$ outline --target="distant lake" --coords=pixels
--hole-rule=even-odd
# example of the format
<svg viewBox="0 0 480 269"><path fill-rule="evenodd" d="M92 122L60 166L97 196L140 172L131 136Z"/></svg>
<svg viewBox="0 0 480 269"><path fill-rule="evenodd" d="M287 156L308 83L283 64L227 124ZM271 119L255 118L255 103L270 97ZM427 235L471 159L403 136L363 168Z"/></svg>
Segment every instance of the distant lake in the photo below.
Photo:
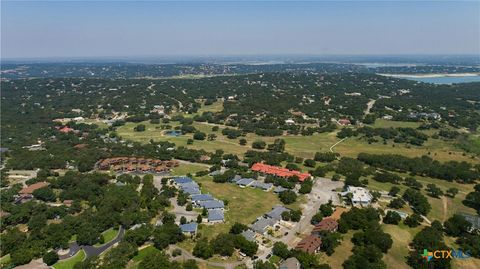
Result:
<svg viewBox="0 0 480 269"><path fill-rule="evenodd" d="M441 84L465 83L474 82L480 82L480 76L468 76L458 77L447 76L443 77L403 77L406 79L418 81L426 83Z"/></svg>
<svg viewBox="0 0 480 269"><path fill-rule="evenodd" d="M390 74L392 75L381 74L381 75L394 77L404 79L412 80L426 83L439 84L446 84L463 83L476 82L480 82L480 76L476 75L455 76L453 75L444 76L438 75L425 76L411 75L404 75Z"/></svg>

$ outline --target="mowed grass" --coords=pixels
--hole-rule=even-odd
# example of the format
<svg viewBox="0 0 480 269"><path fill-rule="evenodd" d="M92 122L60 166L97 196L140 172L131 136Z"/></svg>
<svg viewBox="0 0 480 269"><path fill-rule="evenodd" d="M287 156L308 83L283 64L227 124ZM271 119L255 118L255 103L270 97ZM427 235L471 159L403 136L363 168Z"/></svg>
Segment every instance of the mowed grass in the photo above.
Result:
<svg viewBox="0 0 480 269"><path fill-rule="evenodd" d="M82 248L77 254L70 258L65 260L61 261L58 262L53 265L53 268L58 269L72 269L75 264L84 260L86 256L86 255Z"/></svg>
<svg viewBox="0 0 480 269"><path fill-rule="evenodd" d="M209 169L206 166L193 164L187 164L181 163L179 166L172 169L171 174L175 176L183 176L189 174L196 175L194 174L200 171L207 170Z"/></svg>
<svg viewBox="0 0 480 269"><path fill-rule="evenodd" d="M111 228L103 232L102 233L104 239L104 243L96 243L95 246L100 246L111 241L112 240L116 237L119 231L117 228Z"/></svg>
<svg viewBox="0 0 480 269"><path fill-rule="evenodd" d="M335 248L335 252L330 256L328 256L324 253L322 252L320 257L321 263L327 263L333 269L341 269L343 268L342 264L348 257L352 255L352 252L353 244L351 241L351 239L355 231L349 231L349 232L343 235L342 241L340 245Z"/></svg>
<svg viewBox="0 0 480 269"><path fill-rule="evenodd" d="M272 192L265 192L259 189L249 188L241 188L236 185L228 183L214 183L211 177L208 176L195 179L201 185L202 193L210 193L216 198L222 200L228 200L227 210L225 212L226 225L231 225L237 222L245 224L250 224L256 219L272 209L273 206L281 203L276 195ZM216 230L218 225L212 225L212 228Z"/></svg>
<svg viewBox="0 0 480 269"><path fill-rule="evenodd" d="M383 260L387 265L388 268L404 269L410 268L406 263L406 258L409 254L408 246L413 239L414 235L419 231L420 231L422 227L410 228L402 223L398 225L392 225L386 224L382 225L384 232L390 234L392 238L393 242L391 249L383 256Z"/></svg>
<svg viewBox="0 0 480 269"><path fill-rule="evenodd" d="M243 146L239 144L239 139L229 139L221 134L221 130L213 133L212 128L216 124L200 123L196 122L192 125L198 130L208 134L214 133L218 137L213 141L202 140L204 141L195 140L192 145L187 145L187 140L193 138L193 134L186 134L179 137L168 136L164 135L165 130L160 129L160 124L152 124L148 122L142 122L146 127L146 131L142 132L137 132L133 131L134 127L138 125L137 123L127 123L117 129L118 134L125 139L144 143L148 143L150 140L159 141L168 141L174 143L178 146L184 146L194 149L203 149L210 152L221 149L227 153L231 153L241 155L251 148L252 142L259 140L265 141L267 143L272 143L275 139L280 138L286 140L286 151L296 156L306 158L312 158L316 152L328 152L331 146L341 140L336 137L336 132L315 134L311 136L291 135L287 135L275 137L264 137L249 133L244 138L248 141L247 145ZM381 142L368 144L365 138L351 137L338 144L333 150L341 154L341 156L356 157L359 153L382 154L398 154L409 157L419 157L424 155L428 155L432 158L441 161L445 161L452 160L474 162L478 160L472 158L456 147L454 141L446 141L439 139L430 139L421 146L417 146L402 144L394 144L391 140L385 145ZM384 127L388 124L394 126L413 126L412 124L418 125L418 123L404 122L395 122L386 121L379 124ZM178 122L171 122L172 128L178 126ZM223 125L216 125L222 129L228 127Z"/></svg>

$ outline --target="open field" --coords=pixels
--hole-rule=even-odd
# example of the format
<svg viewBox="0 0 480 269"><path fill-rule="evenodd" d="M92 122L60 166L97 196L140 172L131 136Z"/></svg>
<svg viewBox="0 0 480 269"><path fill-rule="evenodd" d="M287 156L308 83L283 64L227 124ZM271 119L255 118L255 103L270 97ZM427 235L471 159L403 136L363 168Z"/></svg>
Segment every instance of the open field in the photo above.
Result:
<svg viewBox="0 0 480 269"><path fill-rule="evenodd" d="M321 253L320 259L322 263L326 263L330 265L332 269L343 269L342 265L345 260L352 254L353 242L352 244L351 239L355 231L349 231L349 232L343 235L342 234L343 238L341 244L335 248L335 252L330 256L325 255L327 254Z"/></svg>
<svg viewBox="0 0 480 269"><path fill-rule="evenodd" d="M77 254L70 258L66 260L60 261L53 265L53 268L58 269L72 269L73 267L76 263L84 260L86 256L84 251L82 250L77 253Z"/></svg>
<svg viewBox="0 0 480 269"><path fill-rule="evenodd" d="M240 155L251 149L251 143L257 140L262 140L268 143L273 142L277 137L286 140L286 151L296 156L307 158L312 158L316 152L328 152L331 146L340 141L335 132L331 133L327 133L315 134L311 136L287 135L276 137L264 137L249 133L244 138L249 142L244 146L239 145L238 139L229 139L222 135L220 131L214 132L210 129L216 124L200 123L196 122L192 125L198 130L208 134L215 133L218 137L213 141L202 140L204 141L195 140L192 145L187 145L187 140L193 138L193 134L186 134L179 137L168 136L164 135L165 130L160 129L160 124L152 124L148 122L142 122L146 127L146 131L142 132L136 132L132 129L138 124L134 123L127 123L117 129L119 135L125 139L144 143L148 143L152 139L155 141L167 141L175 143L178 146L184 146L195 149L202 149L213 152L218 149L224 150L227 153L232 153ZM363 152L374 154L390 154L394 153L409 157L419 157L423 155L428 155L434 159L441 161L455 160L472 162L477 161L472 159L470 154L466 154L456 146L454 141L446 141L439 139L429 139L422 147L403 144L394 144L391 140L385 145L380 142L369 144L364 138L351 137L338 144L333 150L339 153L343 156L354 157ZM419 123L403 122L391 122L387 121L387 123L395 125L402 125L402 123L409 125ZM173 129L179 123L171 122ZM227 127L222 125L218 125L221 129Z"/></svg>
<svg viewBox="0 0 480 269"><path fill-rule="evenodd" d="M383 260L388 266L388 268L392 268L401 269L405 268L406 269L410 268L406 263L406 257L408 256L409 252L408 246L411 241L416 233L421 230L421 226L414 228L410 228L402 223L398 225L390 225L386 224L382 225L384 232L385 232L391 235L393 242L392 248L383 256Z"/></svg>

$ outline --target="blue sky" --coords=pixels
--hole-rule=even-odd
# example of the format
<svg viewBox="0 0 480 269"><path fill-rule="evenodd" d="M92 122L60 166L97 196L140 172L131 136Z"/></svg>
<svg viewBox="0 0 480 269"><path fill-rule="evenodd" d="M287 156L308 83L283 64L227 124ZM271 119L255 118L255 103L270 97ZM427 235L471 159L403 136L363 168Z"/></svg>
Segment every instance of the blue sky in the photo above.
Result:
<svg viewBox="0 0 480 269"><path fill-rule="evenodd" d="M1 12L1 58L70 57L121 57L134 56L280 54L309 54L320 55L345 54L480 54L480 1L454 2L415 1L399 2L368 1L276 2L201 2L170 2L96 1L84 2L65 1L35 2L2 1Z"/></svg>

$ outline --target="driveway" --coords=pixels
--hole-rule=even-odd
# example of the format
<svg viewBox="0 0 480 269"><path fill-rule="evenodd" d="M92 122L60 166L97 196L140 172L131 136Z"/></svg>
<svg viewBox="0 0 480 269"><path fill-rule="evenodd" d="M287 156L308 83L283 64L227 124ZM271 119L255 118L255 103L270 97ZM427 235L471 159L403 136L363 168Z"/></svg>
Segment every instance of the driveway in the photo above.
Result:
<svg viewBox="0 0 480 269"><path fill-rule="evenodd" d="M123 227L121 226L120 225L119 231L116 237L112 240L102 245L97 247L89 245L79 245L75 242L70 243L69 247L69 251L67 254L61 255L59 256L59 260L67 259L75 255L79 251L82 249L86 252L86 257L98 256L115 244L122 240L125 232Z"/></svg>

